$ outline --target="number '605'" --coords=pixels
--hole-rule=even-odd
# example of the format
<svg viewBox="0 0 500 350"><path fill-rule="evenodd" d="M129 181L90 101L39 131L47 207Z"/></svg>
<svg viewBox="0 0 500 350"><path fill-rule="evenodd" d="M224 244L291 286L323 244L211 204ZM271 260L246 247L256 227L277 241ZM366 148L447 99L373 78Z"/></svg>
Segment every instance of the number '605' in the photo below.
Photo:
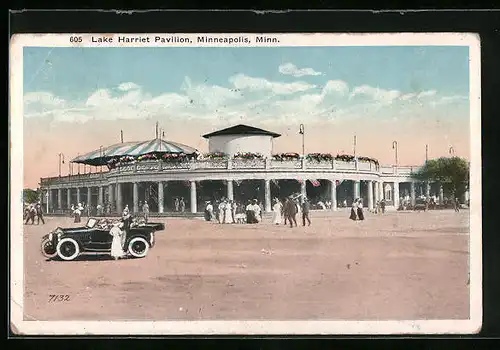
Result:
<svg viewBox="0 0 500 350"><path fill-rule="evenodd" d="M70 42L82 42L82 37L77 37L74 36L70 37Z"/></svg>

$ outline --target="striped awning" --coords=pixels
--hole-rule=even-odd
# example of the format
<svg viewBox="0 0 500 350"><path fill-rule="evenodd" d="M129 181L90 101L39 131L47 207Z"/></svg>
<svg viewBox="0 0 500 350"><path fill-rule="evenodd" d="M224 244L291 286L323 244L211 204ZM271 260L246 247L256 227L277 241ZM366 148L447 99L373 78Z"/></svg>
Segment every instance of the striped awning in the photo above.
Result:
<svg viewBox="0 0 500 350"><path fill-rule="evenodd" d="M151 153L177 153L192 154L198 150L183 144L159 139L153 139L153 140L138 142L127 142L115 144L107 147L104 147L77 157L71 160L71 162L98 166L107 164L108 161L113 158L123 156L138 156Z"/></svg>

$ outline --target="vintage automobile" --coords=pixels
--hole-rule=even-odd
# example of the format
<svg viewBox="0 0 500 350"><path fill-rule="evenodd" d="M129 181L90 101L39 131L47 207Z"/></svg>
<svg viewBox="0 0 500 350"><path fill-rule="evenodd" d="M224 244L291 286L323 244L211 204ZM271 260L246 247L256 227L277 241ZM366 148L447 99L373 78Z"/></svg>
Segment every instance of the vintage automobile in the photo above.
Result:
<svg viewBox="0 0 500 350"><path fill-rule="evenodd" d="M106 219L89 218L84 227L62 228L58 228L42 237L41 248L42 254L47 258L52 259L57 257L66 261L71 261L83 253L108 253L111 251L112 237L110 230L116 222ZM137 258L145 257L148 253L149 249L153 247L155 243L155 232L164 230L165 226L163 223L148 223L131 220L130 227L125 230L125 237L124 250L130 256Z"/></svg>

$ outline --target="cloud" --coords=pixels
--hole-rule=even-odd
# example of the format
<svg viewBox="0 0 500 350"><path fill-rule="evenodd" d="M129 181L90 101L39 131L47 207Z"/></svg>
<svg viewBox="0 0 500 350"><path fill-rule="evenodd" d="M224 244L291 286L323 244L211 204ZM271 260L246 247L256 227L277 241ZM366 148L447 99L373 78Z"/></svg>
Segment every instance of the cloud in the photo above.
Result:
<svg viewBox="0 0 500 350"><path fill-rule="evenodd" d="M123 91L127 91L135 89L139 89L141 87L136 84L132 82L125 82L127 83L123 83L118 86L118 90Z"/></svg>
<svg viewBox="0 0 500 350"><path fill-rule="evenodd" d="M349 93L349 87L347 83L341 80L331 80L327 82L323 88L323 94L325 95L332 92L339 95L343 96Z"/></svg>
<svg viewBox="0 0 500 350"><path fill-rule="evenodd" d="M279 66L279 72L284 75L290 75L295 77L310 76L315 76L322 75L322 73L318 72L311 68L299 68L292 63L286 63Z"/></svg>
<svg viewBox="0 0 500 350"><path fill-rule="evenodd" d="M178 92L166 92L153 95L131 81L115 88L94 90L86 99L79 101L67 101L49 92L31 92L24 96L24 114L26 118L48 118L57 122L85 122L93 120L145 119L150 118L176 120L207 120L223 124L255 121L270 123L319 122L331 120L345 120L359 118L383 118L390 115L395 118L412 116L420 118L433 109L442 108L450 108L449 105L468 98L463 96L442 96L435 90L402 93L401 91L363 85L350 88L347 82L340 80L329 80L321 87L303 82L288 83L272 81L266 79L238 74L230 77L228 86L212 85L193 81L187 76Z"/></svg>
<svg viewBox="0 0 500 350"><path fill-rule="evenodd" d="M31 92L24 95L24 105L27 106L31 104L39 104L47 106L61 106L65 104L65 101L62 99L53 95L52 93L48 92Z"/></svg>
<svg viewBox="0 0 500 350"><path fill-rule="evenodd" d="M303 82L295 82L291 83L275 82L270 81L264 78L260 78L250 77L243 74L237 74L229 79L230 83L237 89L241 90L258 91L269 91L277 95L284 95L293 94L299 92L303 92L312 89L317 86Z"/></svg>
<svg viewBox="0 0 500 350"><path fill-rule="evenodd" d="M378 102L381 104L390 104L402 95L400 91L396 90L387 90L376 87L372 87L368 85L363 85L358 87L354 88L350 95L350 99L355 99L360 97L362 98L366 98L370 100Z"/></svg>

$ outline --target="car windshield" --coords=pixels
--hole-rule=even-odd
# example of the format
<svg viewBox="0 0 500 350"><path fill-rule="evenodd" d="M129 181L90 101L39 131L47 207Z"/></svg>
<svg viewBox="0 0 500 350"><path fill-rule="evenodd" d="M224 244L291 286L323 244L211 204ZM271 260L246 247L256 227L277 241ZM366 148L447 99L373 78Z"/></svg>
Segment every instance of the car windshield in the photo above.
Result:
<svg viewBox="0 0 500 350"><path fill-rule="evenodd" d="M97 220L93 218L89 218L86 225L87 228L93 228L97 222Z"/></svg>

